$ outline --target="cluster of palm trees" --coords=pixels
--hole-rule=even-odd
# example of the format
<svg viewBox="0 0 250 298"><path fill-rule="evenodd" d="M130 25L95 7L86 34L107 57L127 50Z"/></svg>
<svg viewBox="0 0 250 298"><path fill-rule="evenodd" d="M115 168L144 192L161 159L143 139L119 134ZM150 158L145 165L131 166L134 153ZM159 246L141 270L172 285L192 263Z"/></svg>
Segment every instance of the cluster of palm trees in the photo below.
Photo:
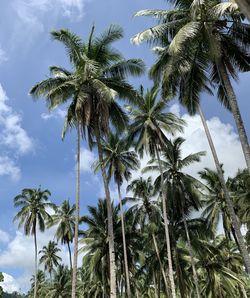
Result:
<svg viewBox="0 0 250 298"><path fill-rule="evenodd" d="M135 15L155 17L158 21L157 25L138 34L131 39L133 43L149 42L158 58L148 73L155 86L146 91L142 86L137 90L128 81L128 76L141 76L146 69L142 59L126 59L113 47L113 43L123 37L123 30L118 26L112 25L98 37L93 26L86 42L68 30L53 31L51 36L65 46L72 67L70 71L58 66L50 67L51 76L32 87L30 94L35 98L45 98L50 111L67 102L68 106L62 137L73 127L77 132L76 203L72 208L66 200L60 208L48 202L49 191L38 189L24 189L21 195L15 198L15 205L22 208L16 217L24 227L25 234L34 234L36 262L34 284L31 291L34 297L70 297L95 297L174 297L247 297L250 269L250 261L247 244L250 238L249 230L244 238L241 231L242 226L250 228L249 203L250 150L246 133L230 78L237 79L239 71L249 71L250 26L244 22L244 16L234 2L177 0L170 10L142 10ZM200 103L202 94L206 92L212 95L215 90L221 103L233 113L248 168L239 172L236 177L226 181ZM183 157L180 148L185 145L183 138L173 136L181 133L185 122L167 110L167 103L176 96L191 116L199 112L215 163L216 171L207 168L200 172L200 180L186 174L185 170L191 163L198 162L205 153L199 152ZM105 192L105 200L99 200L97 207L89 207L89 215L80 217L80 145L82 137L86 139L91 150L96 150L98 154L95 171L101 171ZM44 273L37 271L37 258L36 229L44 230L46 226L57 225L56 238L68 246L70 257L70 270L59 264L61 260L57 256L58 248L53 241L43 248L41 261L50 275L50 280L46 279ZM120 206L115 206L110 197L110 184L115 181ZM82 264L78 266L79 238L84 254ZM144 156L149 157L148 165L140 171L140 159ZM218 226L222 220L225 236L217 236ZM66 285L61 295L58 291L64 280L71 280ZM124 181L128 182L126 198L121 190ZM71 242L74 242L74 256L71 262ZM80 223L85 223L83 231L79 230ZM52 267L58 267L58 273L53 273ZM130 180L133 175L139 175L138 179ZM149 177L155 171L156 178Z"/></svg>

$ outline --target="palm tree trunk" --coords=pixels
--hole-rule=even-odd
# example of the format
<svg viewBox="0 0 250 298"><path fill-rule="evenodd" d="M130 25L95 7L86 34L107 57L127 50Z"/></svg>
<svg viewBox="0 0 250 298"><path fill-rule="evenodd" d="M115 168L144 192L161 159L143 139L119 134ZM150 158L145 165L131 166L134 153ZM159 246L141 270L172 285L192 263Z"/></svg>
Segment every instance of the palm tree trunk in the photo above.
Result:
<svg viewBox="0 0 250 298"><path fill-rule="evenodd" d="M113 222L112 207L107 175L104 166L103 158L103 154L100 137L100 133L98 125L96 125L95 128L95 133L98 150L99 160L100 161L103 180L106 198L107 205L108 219L108 232L109 250L110 272L110 297L112 298L116 298L117 296L116 283L116 273L115 254L114 241Z"/></svg>
<svg viewBox="0 0 250 298"><path fill-rule="evenodd" d="M152 233L152 236L155 250L159 263L163 278L165 287L166 289L166 293L168 290L168 284L167 279L163 265L161 261L159 250L155 235L156 234Z"/></svg>
<svg viewBox="0 0 250 298"><path fill-rule="evenodd" d="M75 225L74 246L73 268L72 277L72 296L70 297L74 298L76 297L76 293L77 273L77 269L78 249L78 240L79 220L80 199L80 125L78 122L77 129L77 157L76 178L76 208Z"/></svg>
<svg viewBox="0 0 250 298"><path fill-rule="evenodd" d="M154 290L155 298L158 298L157 291L157 284L156 279L155 272L153 272L153 278Z"/></svg>
<svg viewBox="0 0 250 298"><path fill-rule="evenodd" d="M237 237L239 246L239 249L242 255L247 273L250 274L250 260L243 236L242 236L240 228L240 224L237 217L235 213L233 204L229 195L228 189L227 189L224 177L218 158L212 139L210 132L208 128L207 124L200 106L198 108L201 119L209 144L214 160L220 181L225 195L226 204L230 218Z"/></svg>
<svg viewBox="0 0 250 298"><path fill-rule="evenodd" d="M236 2L242 11L247 17L250 21L250 1L248 0L236 0Z"/></svg>
<svg viewBox="0 0 250 298"><path fill-rule="evenodd" d="M191 261L192 271L193 271L193 275L195 286L197 298L201 298L200 290L199 286L199 282L196 269L195 267L194 258L193 250L191 244L189 233L186 220L183 209L182 207L182 216L183 218L185 231L187 240L189 253Z"/></svg>
<svg viewBox="0 0 250 298"><path fill-rule="evenodd" d="M167 215L166 200L166 193L164 187L164 182L163 171L158 148L156 148L157 158L159 166L161 178L161 185L162 197L163 213L164 223L165 233L167 248L168 261L169 277L172 295L172 298L176 298L175 282L174 279L172 261L171 248L169 232Z"/></svg>
<svg viewBox="0 0 250 298"><path fill-rule="evenodd" d="M127 297L130 298L131 298L131 293L129 275L128 263L127 254L127 250L125 233L125 229L124 216L123 212L122 199L120 187L119 183L117 183L119 200L121 216L122 234L123 243L124 259L125 273L126 279L127 293Z"/></svg>
<svg viewBox="0 0 250 298"><path fill-rule="evenodd" d="M232 86L227 72L225 66L222 62L218 62L218 69L226 92L229 100L229 102L235 121L238 132L242 147L247 166L249 174L250 174L250 149L248 140L244 125L238 105L234 91Z"/></svg>
<svg viewBox="0 0 250 298"><path fill-rule="evenodd" d="M38 269L37 260L37 242L36 227L36 221L35 219L34 226L34 237L35 253L35 275L34 290L34 298L38 297L37 296L37 273Z"/></svg>
<svg viewBox="0 0 250 298"><path fill-rule="evenodd" d="M67 241L68 251L69 253L70 267L72 273L72 261L71 250L69 241Z"/></svg>

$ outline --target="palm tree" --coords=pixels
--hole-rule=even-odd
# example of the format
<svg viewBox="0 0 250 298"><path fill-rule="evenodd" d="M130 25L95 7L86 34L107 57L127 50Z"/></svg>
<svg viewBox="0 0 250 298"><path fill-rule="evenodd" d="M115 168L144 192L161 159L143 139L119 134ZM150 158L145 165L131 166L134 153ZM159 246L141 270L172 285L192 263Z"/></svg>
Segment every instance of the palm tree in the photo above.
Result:
<svg viewBox="0 0 250 298"><path fill-rule="evenodd" d="M164 133L172 133L182 130L183 121L173 114L165 112L166 106L163 100L157 101L158 89L155 87L143 94L143 90L141 87L141 93L138 99L135 103L133 107L127 107L131 112L132 123L129 130L129 139L135 144L135 148L141 156L145 153L149 153L153 157L157 157L161 174L161 182L163 213L165 229L165 235L167 244L168 260L169 265L168 268L172 294L174 298L176 297L172 265L171 248L168 227L168 223L166 205L166 195L163 183L162 168L160 160L160 150L165 146L168 141Z"/></svg>
<svg viewBox="0 0 250 298"><path fill-rule="evenodd" d="M156 236L156 226L152 226L157 223L160 225L159 221L160 217L160 210L154 198L156 194L153 186L151 177L147 178L146 180L141 177L132 181L127 187L127 192L132 192L134 197L126 197L125 200L133 204L130 210L134 213L136 218L138 218L140 225L141 229L143 230L147 224L151 225L151 229L147 231L152 237L154 249L159 263L165 286L167 292L169 287L168 284L167 275L166 275L163 264L160 254L160 251Z"/></svg>
<svg viewBox="0 0 250 298"><path fill-rule="evenodd" d="M48 245L47 246L43 246L42 250L39 251L39 254L42 254L40 258L40 264L44 264L44 268L50 275L50 280L52 280L52 272L54 269L54 267L57 267L62 260L61 257L60 257L56 254L61 251L61 249L57 247L57 243L53 241L49 241Z"/></svg>
<svg viewBox="0 0 250 298"><path fill-rule="evenodd" d="M192 2L185 0L181 0L176 3L173 10L144 10L137 13L138 16L154 16L160 19L160 24L156 26L138 34L133 38L134 42L140 42L144 40L157 42L161 45L168 40L169 46L163 57L171 56L175 60L179 60L179 56L185 56L186 64L184 68L189 68L188 64L190 60L190 51L193 58L193 48L195 47L202 51L202 64L209 73L212 81L218 86L218 98L232 111L238 131L247 166L250 174L250 149L246 133L233 88L230 81L230 77L237 79L237 71L250 71L250 57L248 54L250 43L249 35L250 31L248 24L243 22L243 18L234 2L208 1L210 0L203 1L202 4L198 1ZM166 64L159 67L164 71L167 77L168 67L165 68ZM178 76L178 72L174 76ZM204 79L201 76L200 80ZM184 65L182 64L179 69Z"/></svg>
<svg viewBox="0 0 250 298"><path fill-rule="evenodd" d="M100 284L102 288L102 294L108 297L110 283L108 278L109 274L104 274L110 270L109 263L108 225L107 218L107 205L105 200L99 199L97 206L88 206L89 215L81 217L81 221L87 225L87 229L83 233L83 239L79 242L83 244L81 251L85 253L83 259L83 267L88 268L88 273L85 271L88 281L88 286L91 284ZM126 243L127 247L126 248L128 264L132 272L132 261L136 262L138 259L136 245L140 245L140 237L136 230L138 223L131 213L124 213L124 219L129 223L125 227L125 233L128 239ZM119 216L119 206L115 206L112 204L113 223L114 231L115 247L117 266L117 283L121 283L124 261L123 244L123 240L121 226L121 222ZM95 289L99 292L99 286ZM122 286L118 288L122 290ZM88 290L87 284L86 286Z"/></svg>
<svg viewBox="0 0 250 298"><path fill-rule="evenodd" d="M61 242L61 244L66 244L68 249L69 254L70 266L71 271L72 269L72 261L70 243L72 243L73 239L74 239L75 221L75 209L76 209L75 205L70 206L69 200L65 200L62 204L62 205L56 208L55 214L52 215L52 220L48 225L48 227L55 226L56 224L57 228L55 236L57 240Z"/></svg>
<svg viewBox="0 0 250 298"><path fill-rule="evenodd" d="M35 270L34 277L35 275L34 288L34 298L38 297L37 296L37 236L37 226L42 233L45 229L45 220L51 220L51 216L48 212L48 208L52 208L55 209L55 205L49 202L49 197L51 194L47 189L43 191L40 187L37 189L23 189L21 194L17 195L14 199L14 207L21 208L18 212L14 218L14 221L19 221L19 228L23 225L25 235L33 235L34 239L35 253Z"/></svg>
<svg viewBox="0 0 250 298"><path fill-rule="evenodd" d="M233 268L231 264L233 264L239 268L242 266L241 262L241 258L239 254L235 251L235 247L228 245L228 240L218 235L214 241L198 240L197 243L196 251L200 259L197 265L201 267L204 271L203 292L204 297L240 297L239 289L244 283L242 277L238 275L235 271L232 271Z"/></svg>
<svg viewBox="0 0 250 298"><path fill-rule="evenodd" d="M35 287L35 283L36 283L37 293L37 297L42 298L44 298L47 292L48 286L48 284L45 277L45 273L41 270L38 270L37 275L36 277L34 274L30 280L31 284L31 289L28 293L28 297L30 298L34 296Z"/></svg>
<svg viewBox="0 0 250 298"><path fill-rule="evenodd" d="M125 227L123 211L123 207L121 189L122 184L124 180L128 181L131 176L131 171L138 169L139 165L139 161L135 152L130 149L130 145L126 138L123 138L117 134L109 133L106 140L102 143L102 148L104 156L104 166L106 169L109 182L113 176L114 180L117 186L120 208L121 217L122 233L123 242L124 258L125 269L127 292L127 296L130 298L131 294L129 276L129 270L128 266L127 253L125 231ZM100 164L97 165L100 167Z"/></svg>
<svg viewBox="0 0 250 298"><path fill-rule="evenodd" d="M155 182L159 187L161 179L161 174L163 177L165 186L174 197L173 200L175 201L171 209L177 214L179 213L182 217L183 221L190 255L194 281L195 283L197 298L201 297L199 286L199 283L194 261L193 251L191 243L186 219L192 208L198 211L201 206L198 197L194 193L192 188L195 184L200 186L200 183L193 177L183 172L183 168L195 162L199 162L201 157L206 153L204 152L200 152L192 154L182 158L181 153L181 147L185 140L179 137L172 141L168 141L168 145L165 147L163 152L164 160L161 160L162 168L162 172ZM143 172L159 171L158 162L154 165L154 160L151 160L148 166L144 168Z"/></svg>
<svg viewBox="0 0 250 298"><path fill-rule="evenodd" d="M236 233L240 250L244 258L244 261L247 272L250 272L250 259L240 229L240 225L235 213L233 204L229 194L214 145L205 119L199 103L201 92L207 92L211 94L210 83L211 80L218 86L218 97L222 104L234 111L235 106L235 102L229 94L231 91L226 90L225 82L221 78L219 61L223 58L224 62L228 61L228 65L235 76L239 65L240 70L248 70L249 59L244 48L242 48L241 44L248 46L248 36L249 28L236 17L228 22L224 20L230 14L230 10L234 13L236 8L229 3L214 5L218 2L205 1L204 4L205 10L201 13L195 1L193 6L184 1L178 2L178 7L171 11L151 10L139 12L138 15L154 15L165 21L158 26L137 35L136 39L140 41L144 39L154 39L164 46L164 48L155 48L160 57L151 70L151 75L156 80L162 80L163 94L166 96L172 97L178 93L180 102L186 107L191 115L195 114L198 111L200 115L214 160L219 177L224 191L229 215ZM249 147L245 146L247 142L241 124L238 128L246 158L248 161L248 155ZM207 28L203 19L210 11L211 21L209 19ZM213 41L209 38L209 46L207 45L208 37L216 39L216 35L220 37L222 42L218 44L218 40ZM213 52L212 45L216 45L215 53L223 53L223 57L219 56L215 57ZM225 24L235 24L230 30L225 29ZM193 21L193 17L202 15L202 18ZM196 26L196 28L191 35L189 30ZM221 12L223 20L218 19ZM223 35L223 27L227 34ZM210 25L214 27L212 31ZM166 40L169 35L170 40ZM237 116L237 121L241 119ZM236 18L239 22L235 23ZM229 54L227 58L225 53ZM208 78L209 74L212 80Z"/></svg>
<svg viewBox="0 0 250 298"><path fill-rule="evenodd" d="M94 32L95 28L93 26L86 44L76 35L66 30L52 32L54 39L61 41L65 46L73 67L73 71L68 71L62 68L55 67L51 67L53 77L43 81L32 88L31 93L34 97L45 96L51 110L71 98L71 103L68 109L64 130L65 133L68 128L76 126L78 134L77 151L77 198L79 197L79 165L80 159L79 155L80 145L80 129L84 134L86 125L88 129L89 144L92 145L94 136L96 138L99 160L100 162L108 208L110 262L111 288L111 297L116 297L116 277L115 266L114 243L112 223L111 202L107 176L106 172L103 166L103 154L101 144L101 137L109 131L109 123L111 120L112 125L121 130L125 129L126 117L122 110L116 101L117 97L134 100L137 94L129 83L125 80L128 75L138 76L144 72L144 63L138 59L133 59L125 60L119 52L112 48L111 44L123 37L123 32L121 28L112 24L104 33L99 36L94 36ZM77 259L77 250L79 206L79 200L77 199L76 206L76 216L75 239L72 294L72 298L75 298Z"/></svg>
<svg viewBox="0 0 250 298"><path fill-rule="evenodd" d="M71 291L71 276L70 272L67 267L66 267L63 265L59 265L56 272L54 277L53 282L48 289L47 293L45 297L46 298L66 298L70 297Z"/></svg>
<svg viewBox="0 0 250 298"><path fill-rule="evenodd" d="M217 172L210 169L206 168L199 172L201 179L205 182L206 186L206 190L205 190L207 194L203 194L206 198L204 205L204 209L201 216L207 219L209 225L213 232L217 232L220 219L222 216L222 221L225 237L229 240L231 240L231 222L226 208L225 197L219 178Z"/></svg>

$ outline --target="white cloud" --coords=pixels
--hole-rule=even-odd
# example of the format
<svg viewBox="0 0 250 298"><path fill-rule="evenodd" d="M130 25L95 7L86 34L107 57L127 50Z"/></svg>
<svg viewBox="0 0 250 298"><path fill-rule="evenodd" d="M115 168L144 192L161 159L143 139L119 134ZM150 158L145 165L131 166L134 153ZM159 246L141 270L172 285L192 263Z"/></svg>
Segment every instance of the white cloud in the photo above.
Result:
<svg viewBox="0 0 250 298"><path fill-rule="evenodd" d="M233 127L229 124L223 123L218 117L214 117L207 120L208 125L216 148L220 163L223 163L223 168L225 172L225 177L234 176L239 168L243 168L246 167L238 135L234 131ZM199 115L191 116L187 114L180 115L180 108L178 104L175 104L170 107L170 112L174 113L186 121L187 125L184 130L184 133L178 135L186 140L182 147L182 156L184 157L191 153L195 153L199 151L206 151L206 156L202 157L200 162L189 166L185 171L194 177L199 178L198 171L202 170L206 167L215 169L215 166L209 146ZM141 161L141 169L145 167L150 159L146 154ZM132 173L132 179L135 179L141 176L140 170ZM149 173L142 175L145 177L152 176L153 180L157 177L158 173Z"/></svg>
<svg viewBox="0 0 250 298"><path fill-rule="evenodd" d="M43 113L42 112L41 117L43 120L56 119L64 119L66 115L67 111L59 108L58 108L52 112L48 113Z"/></svg>
<svg viewBox="0 0 250 298"><path fill-rule="evenodd" d="M80 155L80 168L81 172L84 172L93 173L93 169L92 167L93 163L97 160L97 158L93 152L85 148L81 148Z"/></svg>
<svg viewBox="0 0 250 298"><path fill-rule="evenodd" d="M12 283L23 290L21 291L26 291L30 285L30 279L34 272L34 241L33 236L26 236L20 231L16 231L16 235L9 241L6 247L3 251L0 251L0 268L6 272L7 272L9 268L22 270L21 275L16 278ZM47 230L43 233L39 232L37 233L38 251L41 250L44 245L47 245L50 240L55 240L54 238L56 227ZM69 258L68 251L66 247L59 244L58 245L61 250L61 252L57 254L62 258L63 263L69 266ZM39 268L43 269L42 264Z"/></svg>
<svg viewBox="0 0 250 298"><path fill-rule="evenodd" d="M238 136L234 131L233 127L229 124L225 124L218 117L213 117L207 121L208 126L215 145L220 163L223 163L223 168L225 172L226 177L235 175L235 174L239 168L243 168L246 166L244 159L240 142ZM200 151L205 151L207 152L206 156L202 158L200 163L193 164L187 168L187 172L197 177L197 172L201 170L205 167L216 169L214 163L207 139L199 116L197 115L192 117L186 114L181 117L187 122L188 125L185 129L184 134L181 136L186 140L182 148L183 156Z"/></svg>
<svg viewBox="0 0 250 298"><path fill-rule="evenodd" d="M6 52L1 48L1 45L0 47L0 65L2 62L6 62L8 59Z"/></svg>
<svg viewBox="0 0 250 298"><path fill-rule="evenodd" d="M20 115L13 111L13 109L7 104L8 98L0 83L0 127L1 131L0 142L1 144L6 146L9 148L15 149L16 153L24 154L30 152L33 148L33 144L31 139L28 135L26 131L22 128L21 123L22 119Z"/></svg>
<svg viewBox="0 0 250 298"><path fill-rule="evenodd" d="M7 233L4 231L0 230L0 243L8 243L10 239L8 233Z"/></svg>
<svg viewBox="0 0 250 298"><path fill-rule="evenodd" d="M0 164L0 176L10 176L14 180L19 179L21 175L21 171L16 162L16 158L21 155L26 154L32 151L34 147L32 139L28 136L27 132L23 129L21 124L22 120L21 116L13 110L11 106L7 104L8 100L9 100L3 88L0 83L0 143L1 147Z"/></svg>
<svg viewBox="0 0 250 298"><path fill-rule="evenodd" d="M49 16L47 15L54 16L50 19L53 20L57 16L63 16L69 18L73 20L79 20L83 17L84 13L85 3L90 0L52 0L54 1L48 0L15 0L13 6L16 11L19 18L24 24L31 25L36 28L39 32L43 32L45 24L44 17Z"/></svg>
<svg viewBox="0 0 250 298"><path fill-rule="evenodd" d="M20 287L20 284L13 278L14 277L8 274L3 272L4 280L1 284L2 287L5 292L9 293L13 293L15 291L19 291Z"/></svg>

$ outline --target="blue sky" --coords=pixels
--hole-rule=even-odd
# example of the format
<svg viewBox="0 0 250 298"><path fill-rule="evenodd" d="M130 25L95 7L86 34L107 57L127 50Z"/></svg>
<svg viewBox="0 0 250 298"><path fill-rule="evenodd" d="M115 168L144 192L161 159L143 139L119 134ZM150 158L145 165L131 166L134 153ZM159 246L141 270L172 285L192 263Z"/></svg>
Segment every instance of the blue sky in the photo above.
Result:
<svg viewBox="0 0 250 298"><path fill-rule="evenodd" d="M25 187L37 187L48 188L52 193L51 200L58 204L68 197L74 203L75 193L75 173L74 169L75 151L75 134L72 130L63 143L60 138L64 113L63 108L49 115L43 100L35 102L31 99L28 93L32 85L48 76L48 66L57 65L68 67L66 54L62 46L51 40L49 33L52 29L68 28L85 38L94 23L98 33L112 23L121 25L124 29L124 39L116 44L117 48L123 53L126 58L144 58L148 68L155 59L146 45L135 46L130 43L130 37L153 24L152 20L145 18L133 18L133 14L140 9L151 8L164 8L167 4L162 0L108 0L104 1L86 0L2 0L0 6L1 13L0 26L0 163L0 271L7 273L5 287L9 291L20 288L25 289L33 268L33 247L32 239L23 236L12 221L15 211L13 207L13 198ZM233 175L239 167L243 167L244 163L232 116L220 106L214 98L204 95L203 102L206 107L205 113L217 146L220 148L218 153L225 165L226 175ZM94 204L99 196L103 195L103 188L99 177L92 174L89 166L95 159L95 154L88 150L86 144L82 143L81 212L85 213L87 205ZM187 140L184 153L188 153L208 149L198 117L190 117L175 103L170 109L176 113L180 113L188 123L184 136ZM248 87L249 74L240 75L240 84L234 85L248 133L250 129L249 116L250 107ZM194 174L205 165L213 167L212 160L208 153L201 164L188 170ZM44 245L53 235L53 230L41 235L40 245ZM146 87L151 85L146 76L132 81L136 85L141 83ZM62 255L67 263L67 254L63 250ZM111 192L115 198L115 190L112 186Z"/></svg>

